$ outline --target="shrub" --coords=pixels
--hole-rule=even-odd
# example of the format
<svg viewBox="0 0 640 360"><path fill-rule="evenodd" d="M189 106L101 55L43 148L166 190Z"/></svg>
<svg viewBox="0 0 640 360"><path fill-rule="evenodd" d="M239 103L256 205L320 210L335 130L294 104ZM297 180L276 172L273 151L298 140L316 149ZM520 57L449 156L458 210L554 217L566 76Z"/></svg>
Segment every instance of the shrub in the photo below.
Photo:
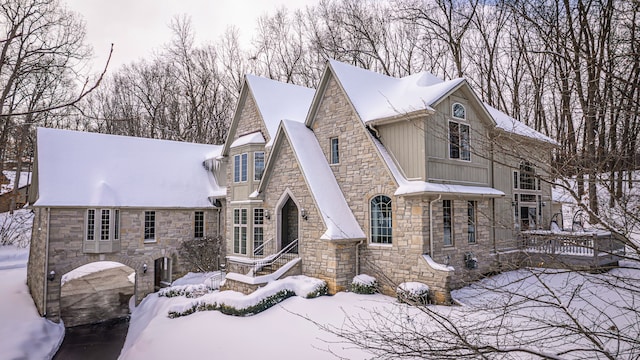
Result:
<svg viewBox="0 0 640 360"><path fill-rule="evenodd" d="M215 237L209 237L201 239L195 239L182 241L178 249L181 261L183 262L187 270L197 272L206 272L217 271L219 267L219 261L221 254L223 239L220 235Z"/></svg>
<svg viewBox="0 0 640 360"><path fill-rule="evenodd" d="M407 282L399 285L396 291L398 301L402 303L407 303L413 305L425 305L429 303L429 289L428 285L422 283L416 282Z"/></svg>
<svg viewBox="0 0 640 360"><path fill-rule="evenodd" d="M375 278L365 274L361 274L354 277L351 286L351 291L358 294L373 294L378 292L378 284Z"/></svg>

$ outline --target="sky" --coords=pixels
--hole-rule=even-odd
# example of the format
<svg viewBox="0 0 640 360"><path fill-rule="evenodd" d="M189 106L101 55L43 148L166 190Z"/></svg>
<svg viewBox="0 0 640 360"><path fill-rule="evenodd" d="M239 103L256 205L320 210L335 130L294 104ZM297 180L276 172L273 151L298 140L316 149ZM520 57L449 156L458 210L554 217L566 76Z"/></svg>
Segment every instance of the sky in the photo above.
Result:
<svg viewBox="0 0 640 360"><path fill-rule="evenodd" d="M319 2L318 0L109 0L60 0L71 10L81 15L85 22L87 34L87 44L92 45L94 50L92 65L93 72L101 71L106 61L111 43L115 44L110 66L110 73L123 65L152 55L154 51L159 49L171 40L171 32L168 26L174 16L186 14L191 18L197 44L212 42L218 39L230 25L236 26L240 31L242 41L248 44L255 26L256 19L266 13L270 13L281 6L293 10Z"/></svg>

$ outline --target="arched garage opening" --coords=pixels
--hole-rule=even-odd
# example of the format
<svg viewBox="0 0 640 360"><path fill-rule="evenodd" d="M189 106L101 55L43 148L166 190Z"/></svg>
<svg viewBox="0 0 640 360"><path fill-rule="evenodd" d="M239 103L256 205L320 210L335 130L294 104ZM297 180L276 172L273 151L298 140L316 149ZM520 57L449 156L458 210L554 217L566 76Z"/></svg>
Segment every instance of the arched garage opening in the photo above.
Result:
<svg viewBox="0 0 640 360"><path fill-rule="evenodd" d="M90 324L112 319L122 318L129 315L129 302L135 291L135 270L121 263L109 261L98 261L81 266L63 275L61 279L60 306L60 315L66 327Z"/></svg>

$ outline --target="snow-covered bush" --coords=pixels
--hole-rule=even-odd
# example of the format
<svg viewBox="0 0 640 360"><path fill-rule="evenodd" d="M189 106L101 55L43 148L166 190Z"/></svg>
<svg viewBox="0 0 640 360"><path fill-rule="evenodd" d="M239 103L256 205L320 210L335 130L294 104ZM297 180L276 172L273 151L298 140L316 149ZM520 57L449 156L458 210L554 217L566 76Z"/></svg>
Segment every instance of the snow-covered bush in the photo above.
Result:
<svg viewBox="0 0 640 360"><path fill-rule="evenodd" d="M18 247L24 248L29 245L31 237L31 232L34 215L29 209L20 209L11 214L8 212L4 213L0 213L0 245L14 245Z"/></svg>
<svg viewBox="0 0 640 360"><path fill-rule="evenodd" d="M364 274L359 274L353 278L351 286L351 291L358 294L373 294L378 292L378 284L375 278L371 276Z"/></svg>
<svg viewBox="0 0 640 360"><path fill-rule="evenodd" d="M429 289L428 285L422 283L416 282L406 282L400 284L396 290L397 296L398 301L411 304L418 304L425 305L429 303Z"/></svg>
<svg viewBox="0 0 640 360"><path fill-rule="evenodd" d="M195 298L203 296L205 294L209 293L214 290L204 284L191 284L187 285L172 286L167 288L164 288L158 291L158 296L163 297L171 297L184 296L188 298Z"/></svg>

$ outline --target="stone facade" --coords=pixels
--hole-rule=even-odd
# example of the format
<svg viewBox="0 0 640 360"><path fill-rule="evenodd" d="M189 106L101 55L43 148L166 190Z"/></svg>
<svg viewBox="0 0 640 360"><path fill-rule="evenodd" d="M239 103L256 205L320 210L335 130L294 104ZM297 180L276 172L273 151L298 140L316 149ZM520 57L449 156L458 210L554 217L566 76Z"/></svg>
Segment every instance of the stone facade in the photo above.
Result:
<svg viewBox="0 0 640 360"><path fill-rule="evenodd" d="M144 212L151 209L140 209L124 208L120 209L120 251L109 253L84 253L83 248L86 231L86 208L34 208L35 212L28 273L28 283L32 296L40 314L54 321L60 321L60 306L61 276L81 266L98 261L113 261L121 263L136 271L136 285L135 294L137 304L148 294L154 292L155 278L154 260L165 258L171 259L171 271L174 277L184 274L177 250L180 242L187 239L193 239L194 219L194 210L205 211L205 232L207 236L217 236L219 210L203 209L164 209L156 210L156 237L154 242L144 242ZM55 276L52 281L46 280L45 275L55 270ZM147 272L142 272L143 264L147 264Z"/></svg>

